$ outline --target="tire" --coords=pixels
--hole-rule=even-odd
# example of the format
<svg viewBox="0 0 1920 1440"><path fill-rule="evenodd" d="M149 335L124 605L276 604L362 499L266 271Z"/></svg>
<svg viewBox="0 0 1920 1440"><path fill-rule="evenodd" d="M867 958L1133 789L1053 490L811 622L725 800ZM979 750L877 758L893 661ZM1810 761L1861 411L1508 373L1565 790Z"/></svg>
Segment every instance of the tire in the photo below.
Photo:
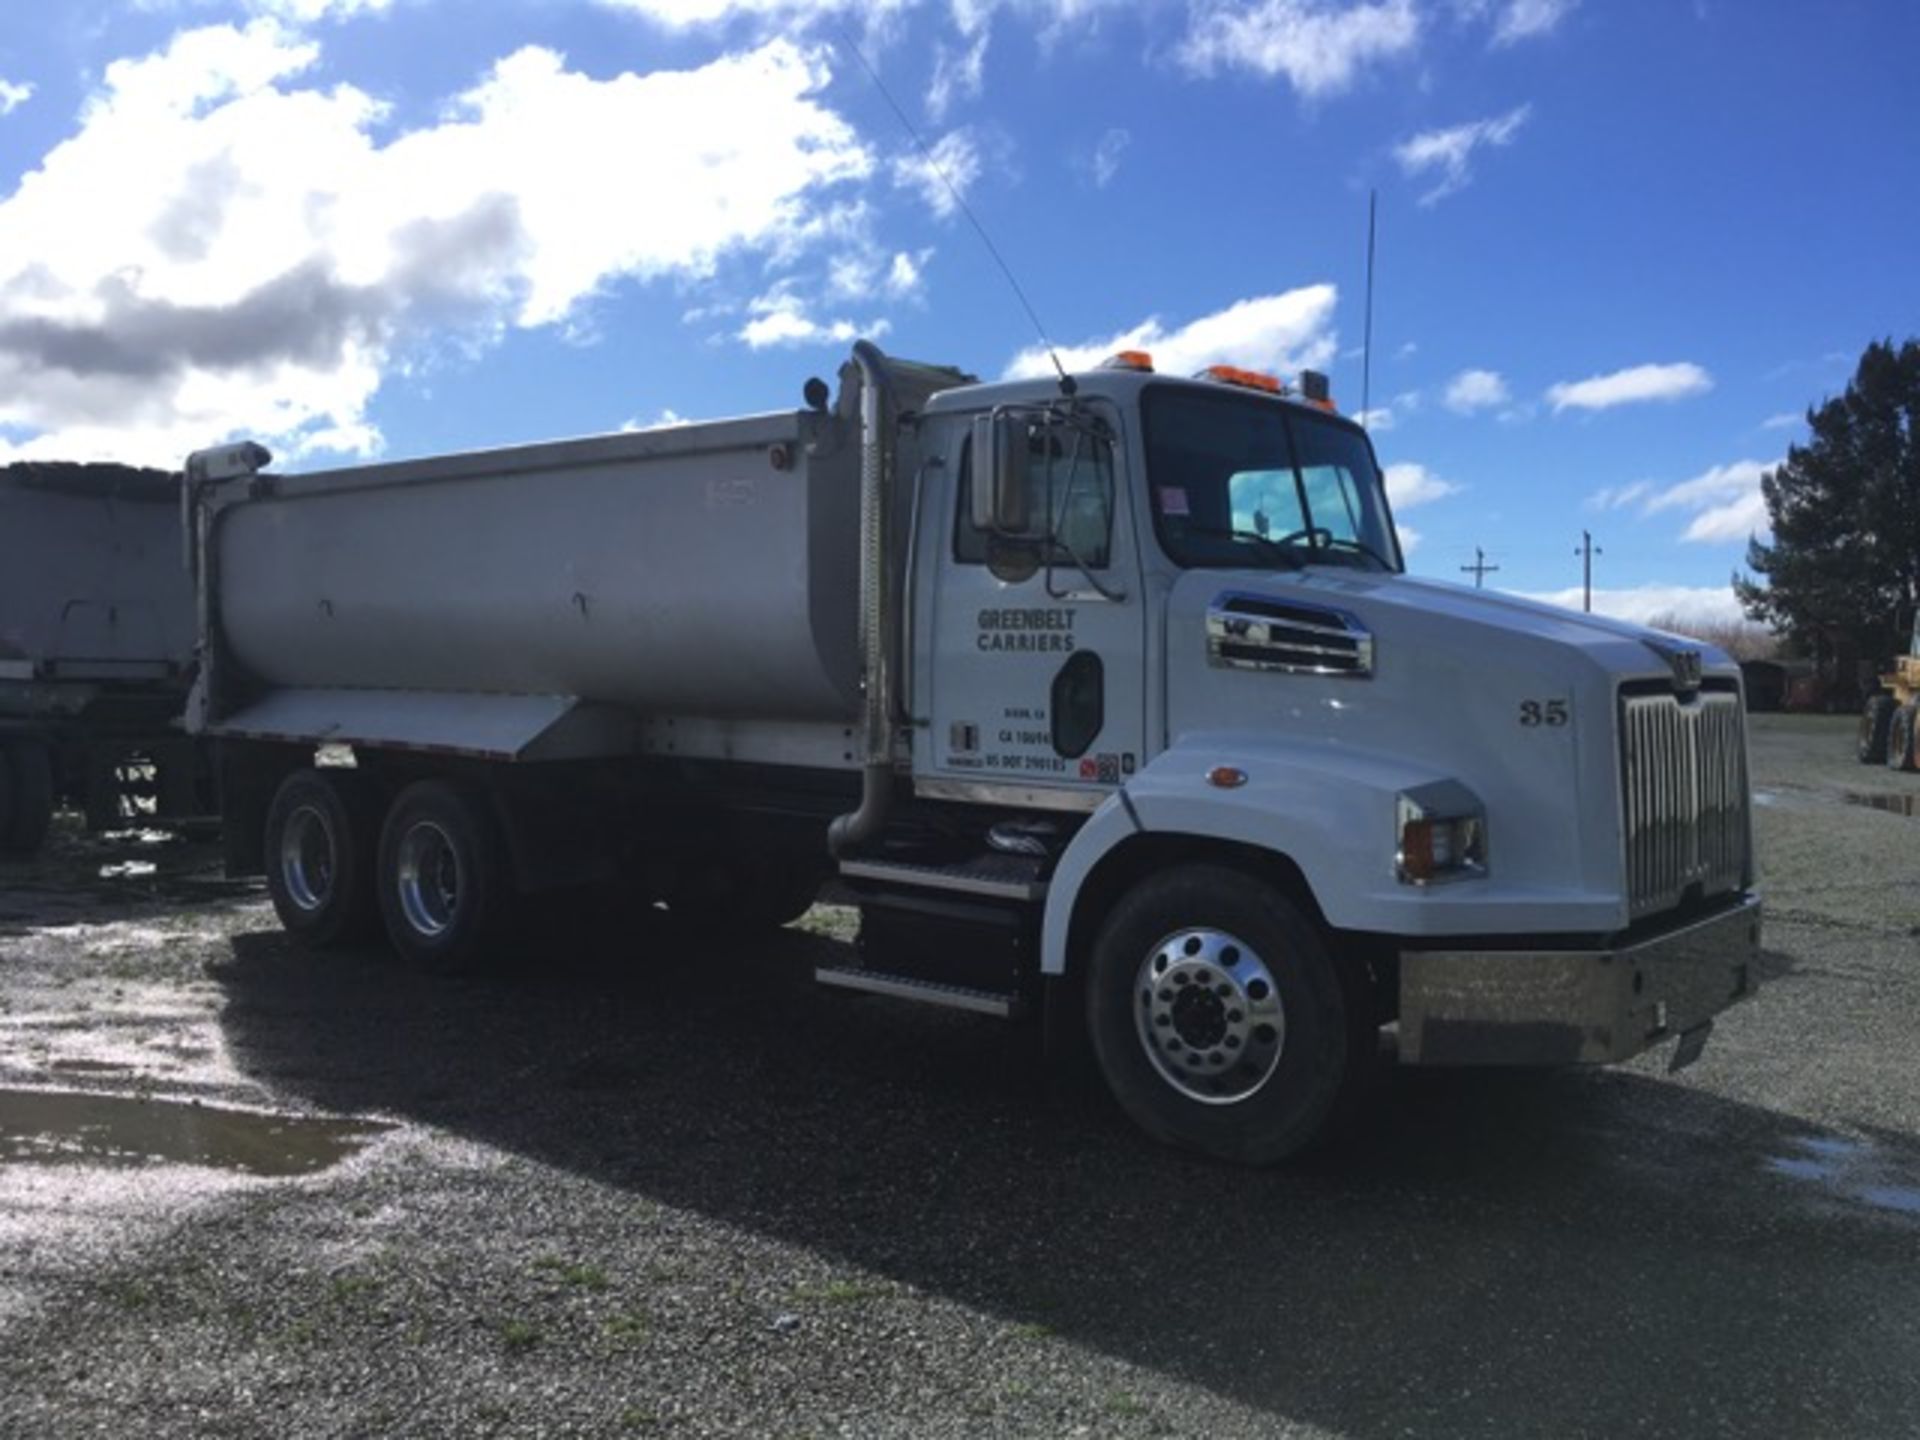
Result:
<svg viewBox="0 0 1920 1440"><path fill-rule="evenodd" d="M1861 716L1858 743L1858 758L1862 764L1884 763L1888 748L1890 724L1896 705L1892 695L1881 693L1868 698Z"/></svg>
<svg viewBox="0 0 1920 1440"><path fill-rule="evenodd" d="M1098 1066L1123 1110L1145 1131L1166 1143L1250 1165L1268 1165L1298 1154L1324 1133L1355 1092L1371 1061L1358 987L1345 983L1316 926L1277 889L1239 871L1194 863L1158 874L1128 891L1101 928L1093 950L1086 991L1088 1029Z"/></svg>
<svg viewBox="0 0 1920 1440"><path fill-rule="evenodd" d="M819 873L807 867L770 861L751 869L739 865L722 864L699 868L685 875L667 896L668 910L678 922L714 928L729 934L742 935L780 928L799 918L812 907L820 886Z"/></svg>
<svg viewBox="0 0 1920 1440"><path fill-rule="evenodd" d="M1911 702L1896 708L1890 720L1885 756L1887 767L1899 771L1913 771L1916 767L1915 743L1916 737L1916 707L1920 702Z"/></svg>
<svg viewBox="0 0 1920 1440"><path fill-rule="evenodd" d="M366 939L376 931L379 913L375 897L373 865L376 828L365 786L350 772L303 769L284 778L270 803L264 829L264 857L269 895L284 930L311 945L325 947Z"/></svg>
<svg viewBox="0 0 1920 1440"><path fill-rule="evenodd" d="M8 744L0 758L0 766L10 773L10 814L0 820L0 851L14 856L32 856L42 848L54 813L54 777L51 751L44 742L37 740L18 740Z"/></svg>
<svg viewBox="0 0 1920 1440"><path fill-rule="evenodd" d="M376 871L379 906L390 943L400 957L415 968L440 974L473 973L489 967L503 945L512 898L512 880L504 845L483 798L467 788L432 779L413 784L399 794L382 825Z"/></svg>

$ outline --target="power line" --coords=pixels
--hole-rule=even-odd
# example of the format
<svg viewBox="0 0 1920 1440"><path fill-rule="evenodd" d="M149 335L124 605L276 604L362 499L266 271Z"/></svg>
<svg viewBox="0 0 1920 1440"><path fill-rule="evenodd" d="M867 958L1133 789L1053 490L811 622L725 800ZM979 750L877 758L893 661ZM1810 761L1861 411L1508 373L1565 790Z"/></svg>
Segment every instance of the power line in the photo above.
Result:
<svg viewBox="0 0 1920 1440"><path fill-rule="evenodd" d="M1011 268L965 199L962 192L935 158L932 152L845 25L841 23L837 27L842 42L862 67L920 154L929 171L941 182L959 211L963 214L1002 273L1035 330L1058 374L1063 392L1071 395L1073 383L1064 368L1035 309Z"/></svg>

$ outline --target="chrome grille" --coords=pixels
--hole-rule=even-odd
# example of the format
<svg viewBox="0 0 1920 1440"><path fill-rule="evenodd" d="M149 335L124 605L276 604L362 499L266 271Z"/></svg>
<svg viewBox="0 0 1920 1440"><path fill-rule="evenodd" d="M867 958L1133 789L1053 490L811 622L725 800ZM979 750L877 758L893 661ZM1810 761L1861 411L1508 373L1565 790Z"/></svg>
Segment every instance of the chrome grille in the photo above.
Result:
<svg viewBox="0 0 1920 1440"><path fill-rule="evenodd" d="M1211 663L1223 667L1366 678L1372 673L1373 639L1366 627L1354 616L1342 610L1269 597L1228 592L1216 597L1207 615L1208 652Z"/></svg>
<svg viewBox="0 0 1920 1440"><path fill-rule="evenodd" d="M1707 691L1686 702L1671 693L1623 696L1621 704L1621 759L1630 913L1634 918L1672 908L1695 886L1704 897L1739 889L1747 878L1748 796L1741 704L1737 691Z"/></svg>

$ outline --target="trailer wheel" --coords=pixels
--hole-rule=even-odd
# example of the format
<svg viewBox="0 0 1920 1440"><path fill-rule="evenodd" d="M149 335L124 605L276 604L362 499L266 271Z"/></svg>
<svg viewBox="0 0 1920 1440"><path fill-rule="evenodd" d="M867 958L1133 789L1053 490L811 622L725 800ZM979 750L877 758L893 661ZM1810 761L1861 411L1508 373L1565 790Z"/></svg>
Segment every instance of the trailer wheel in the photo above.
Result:
<svg viewBox="0 0 1920 1440"><path fill-rule="evenodd" d="M1295 1155L1320 1135L1365 1074L1362 1007L1343 981L1318 930L1296 905L1270 885L1223 867L1193 863L1161 873L1130 891L1106 920L1094 945L1086 992L1089 1033L1100 1069L1121 1106L1138 1125L1162 1141L1234 1161L1263 1166Z"/></svg>
<svg viewBox="0 0 1920 1440"><path fill-rule="evenodd" d="M1916 734L1916 701L1898 707L1891 713L1885 756L1887 767L1899 771L1913 771L1916 766L1915 742Z"/></svg>
<svg viewBox="0 0 1920 1440"><path fill-rule="evenodd" d="M15 740L0 750L0 771L6 771L4 782L0 782L0 853L28 857L41 850L54 811L54 781L51 752L46 743L36 740Z"/></svg>
<svg viewBox="0 0 1920 1440"><path fill-rule="evenodd" d="M1861 716L1858 740L1858 758L1862 764L1884 763L1888 748L1890 723L1896 706L1892 696L1882 693L1871 696L1867 701Z"/></svg>
<svg viewBox="0 0 1920 1440"><path fill-rule="evenodd" d="M470 972L486 967L498 948L511 897L511 882L504 845L483 800L464 787L442 781L418 781L400 793L382 826L377 867L379 904L390 942L403 959L420 969L446 974Z"/></svg>
<svg viewBox="0 0 1920 1440"><path fill-rule="evenodd" d="M264 853L268 892L284 930L314 946L331 946L371 936L378 917L373 881L374 814L359 776L346 772L302 769L284 778L272 798L264 825Z"/></svg>

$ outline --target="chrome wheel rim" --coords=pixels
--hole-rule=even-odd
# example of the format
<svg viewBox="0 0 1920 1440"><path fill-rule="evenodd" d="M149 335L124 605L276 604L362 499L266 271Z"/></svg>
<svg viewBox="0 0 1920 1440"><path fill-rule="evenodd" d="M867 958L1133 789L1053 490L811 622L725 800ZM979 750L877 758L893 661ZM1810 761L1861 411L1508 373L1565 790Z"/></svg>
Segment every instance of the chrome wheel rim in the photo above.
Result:
<svg viewBox="0 0 1920 1440"><path fill-rule="evenodd" d="M449 833L436 822L420 820L408 829L398 845L396 872L398 895L408 925L422 936L435 937L447 931L454 922L460 898L462 879L458 854Z"/></svg>
<svg viewBox="0 0 1920 1440"><path fill-rule="evenodd" d="M281 832L280 871L284 889L292 903L302 912L315 913L326 904L333 891L337 860L333 830L327 816L316 806L302 804L290 814Z"/></svg>
<svg viewBox="0 0 1920 1440"><path fill-rule="evenodd" d="M1158 1075L1186 1098L1208 1105L1228 1105L1248 1100L1271 1080L1285 1047L1285 1014L1278 987L1268 966L1253 948L1226 932L1195 928L1171 933L1148 951L1137 973L1134 1010L1139 1041Z"/></svg>

